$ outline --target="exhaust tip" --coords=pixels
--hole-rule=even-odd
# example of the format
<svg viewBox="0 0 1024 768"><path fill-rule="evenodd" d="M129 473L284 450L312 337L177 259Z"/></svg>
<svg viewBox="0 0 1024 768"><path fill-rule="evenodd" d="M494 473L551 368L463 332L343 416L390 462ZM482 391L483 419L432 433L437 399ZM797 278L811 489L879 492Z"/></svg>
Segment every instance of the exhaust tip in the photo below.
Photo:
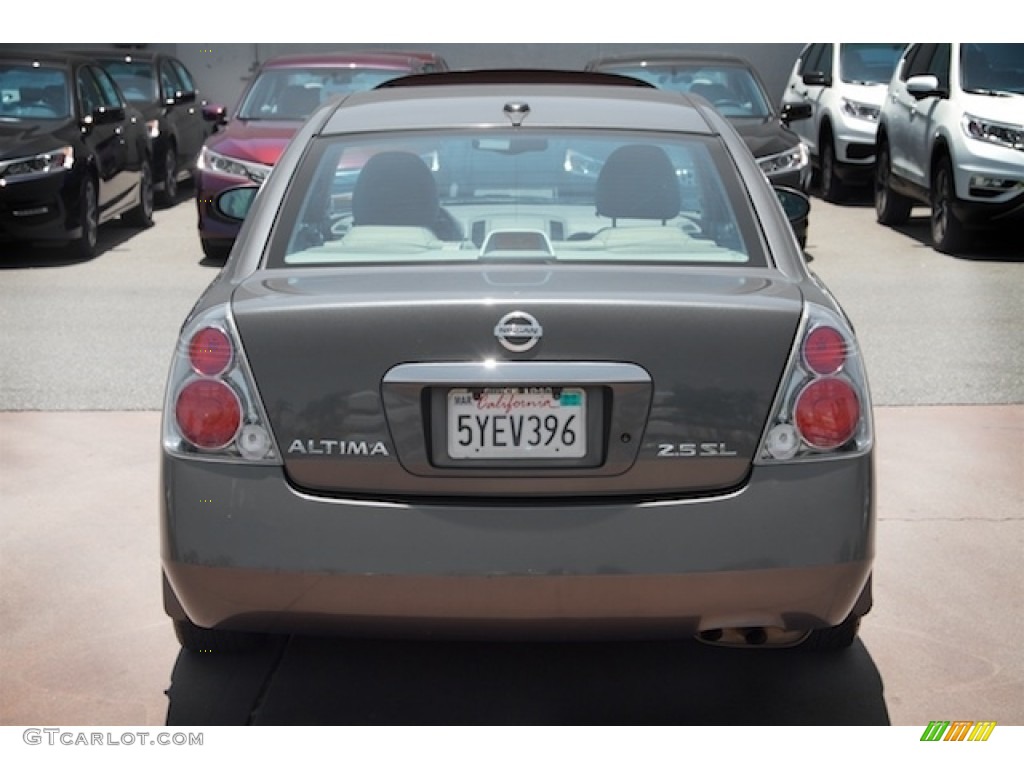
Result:
<svg viewBox="0 0 1024 768"><path fill-rule="evenodd" d="M700 630L695 636L696 641L719 647L746 648L779 648L794 647L804 641L810 632L803 630L786 630L779 627L766 626L730 627Z"/></svg>
<svg viewBox="0 0 1024 768"><path fill-rule="evenodd" d="M767 633L763 628L758 627L754 628L750 628L744 631L744 638L747 644L756 646L764 644L767 640Z"/></svg>

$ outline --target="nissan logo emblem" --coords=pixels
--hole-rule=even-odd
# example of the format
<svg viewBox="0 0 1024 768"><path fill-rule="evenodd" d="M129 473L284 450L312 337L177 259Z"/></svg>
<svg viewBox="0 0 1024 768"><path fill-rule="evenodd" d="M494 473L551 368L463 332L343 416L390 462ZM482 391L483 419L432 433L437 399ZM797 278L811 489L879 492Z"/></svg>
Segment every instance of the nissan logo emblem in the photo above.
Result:
<svg viewBox="0 0 1024 768"><path fill-rule="evenodd" d="M529 314L521 311L514 311L503 316L495 327L494 333L499 342L508 350L514 352L524 352L533 348L539 341L543 334L542 328L536 319Z"/></svg>

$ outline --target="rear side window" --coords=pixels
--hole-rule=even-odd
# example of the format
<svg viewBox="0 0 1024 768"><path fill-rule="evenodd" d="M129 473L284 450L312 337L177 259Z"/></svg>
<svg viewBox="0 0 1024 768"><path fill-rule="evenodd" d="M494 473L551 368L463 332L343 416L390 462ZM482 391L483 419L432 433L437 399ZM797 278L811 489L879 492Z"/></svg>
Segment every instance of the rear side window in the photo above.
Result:
<svg viewBox="0 0 1024 768"><path fill-rule="evenodd" d="M187 68L179 61L171 59L169 62L176 74L185 94L190 94L195 93L196 89L194 82Z"/></svg>
<svg viewBox="0 0 1024 768"><path fill-rule="evenodd" d="M114 82L108 73L104 70L94 67L89 67L89 71L94 75L99 88L103 107L107 109L116 109L124 106L120 95Z"/></svg>
<svg viewBox="0 0 1024 768"><path fill-rule="evenodd" d="M802 76L810 72L821 71L818 64L822 51L826 44L811 44L802 54L799 74Z"/></svg>
<svg viewBox="0 0 1024 768"><path fill-rule="evenodd" d="M161 91L165 100L178 98L186 89L180 80L177 73L169 61L163 60L160 64L159 72L161 85Z"/></svg>
<svg viewBox="0 0 1024 768"><path fill-rule="evenodd" d="M405 134L359 140L316 139L291 186L274 234L268 267L381 263L488 261L717 264L764 265L765 261L747 197L722 144L707 137L535 130Z"/></svg>

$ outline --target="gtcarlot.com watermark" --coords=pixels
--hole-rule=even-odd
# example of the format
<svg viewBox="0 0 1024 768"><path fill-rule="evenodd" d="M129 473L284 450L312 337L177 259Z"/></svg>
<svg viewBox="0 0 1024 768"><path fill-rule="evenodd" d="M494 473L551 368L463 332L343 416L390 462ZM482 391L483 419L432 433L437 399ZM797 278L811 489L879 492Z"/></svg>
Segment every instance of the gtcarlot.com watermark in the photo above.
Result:
<svg viewBox="0 0 1024 768"><path fill-rule="evenodd" d="M88 731L49 727L44 728L28 728L23 731L22 738L25 744L32 745L61 746L203 746L204 733L156 731Z"/></svg>

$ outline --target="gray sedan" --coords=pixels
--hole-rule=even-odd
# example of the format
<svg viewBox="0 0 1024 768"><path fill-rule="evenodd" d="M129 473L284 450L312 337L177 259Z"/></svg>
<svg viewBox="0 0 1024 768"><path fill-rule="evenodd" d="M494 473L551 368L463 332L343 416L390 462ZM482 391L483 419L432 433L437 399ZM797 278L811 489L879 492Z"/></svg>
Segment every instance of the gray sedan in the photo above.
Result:
<svg viewBox="0 0 1024 768"><path fill-rule="evenodd" d="M733 127L707 104L680 94L569 73L481 73L412 77L323 106L300 130L261 189L229 189L216 200L222 215L246 219L229 260L186 319L169 375L162 431L162 555L165 605L183 645L194 651L243 648L267 633L330 633L443 637L574 638L696 637L717 644L839 649L850 645L870 604L875 520L871 405L864 367L853 330L829 291L808 269L788 220L807 215L802 194L773 190Z"/></svg>

